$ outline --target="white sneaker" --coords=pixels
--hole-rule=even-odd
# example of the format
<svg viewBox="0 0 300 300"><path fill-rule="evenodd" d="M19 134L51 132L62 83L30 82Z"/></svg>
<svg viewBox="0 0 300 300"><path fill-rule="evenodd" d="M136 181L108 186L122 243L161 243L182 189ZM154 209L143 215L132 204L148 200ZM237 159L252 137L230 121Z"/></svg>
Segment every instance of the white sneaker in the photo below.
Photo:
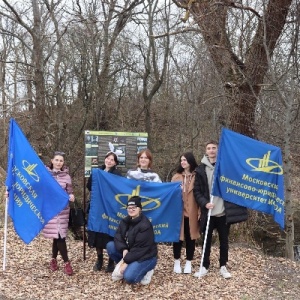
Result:
<svg viewBox="0 0 300 300"><path fill-rule="evenodd" d="M184 272L186 274L190 274L192 271L191 261L189 261L187 260L185 265Z"/></svg>
<svg viewBox="0 0 300 300"><path fill-rule="evenodd" d="M181 274L182 272L181 268L180 261L179 259L175 259L174 264L174 272L178 274Z"/></svg>
<svg viewBox="0 0 300 300"><path fill-rule="evenodd" d="M222 266L220 269L220 274L224 277L222 278L228 279L232 277L230 273L228 271L226 267L227 266Z"/></svg>
<svg viewBox="0 0 300 300"><path fill-rule="evenodd" d="M141 281L140 283L143 285L147 285L150 284L152 278L153 272L154 274L154 269L153 269L149 271L148 271Z"/></svg>
<svg viewBox="0 0 300 300"><path fill-rule="evenodd" d="M194 277L199 277L197 278L202 277L206 275L207 275L208 271L208 269L206 269L203 265L202 268L200 267L199 271L194 274Z"/></svg>

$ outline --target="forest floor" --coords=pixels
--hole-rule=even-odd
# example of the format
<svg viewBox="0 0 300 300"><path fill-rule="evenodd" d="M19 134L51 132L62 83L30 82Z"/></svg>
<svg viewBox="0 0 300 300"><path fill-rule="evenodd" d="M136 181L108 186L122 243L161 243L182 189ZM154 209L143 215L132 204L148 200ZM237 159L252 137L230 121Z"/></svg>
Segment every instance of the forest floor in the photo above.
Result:
<svg viewBox="0 0 300 300"><path fill-rule="evenodd" d="M172 246L165 244L159 244L159 260L150 284L146 286L137 285L133 286L122 282L112 282L111 275L102 271L96 272L92 270L96 257L95 249L86 248L86 260L83 259L83 241L75 240L70 236L67 240L69 255L74 271L74 276L67 276L62 271L62 261L59 257L60 270L52 273L48 267L51 254L51 240L45 239L40 235L28 245L24 244L15 233L10 223L7 231L6 256L6 268L0 275L0 299L34 300L41 299L130 299L200 299L246 300L255 299L300 299L300 262L295 262L282 258L277 258L265 255L258 249L242 244L230 244L228 268L232 275L231 279L224 279L219 275L218 258L218 248L215 244L212 249L211 260L211 267L207 276L200 278L196 278L191 274L173 274L173 265ZM201 257L201 248L197 246L195 259L193 263L193 272L198 270ZM3 227L0 234L3 250ZM105 254L105 264L108 259Z"/></svg>

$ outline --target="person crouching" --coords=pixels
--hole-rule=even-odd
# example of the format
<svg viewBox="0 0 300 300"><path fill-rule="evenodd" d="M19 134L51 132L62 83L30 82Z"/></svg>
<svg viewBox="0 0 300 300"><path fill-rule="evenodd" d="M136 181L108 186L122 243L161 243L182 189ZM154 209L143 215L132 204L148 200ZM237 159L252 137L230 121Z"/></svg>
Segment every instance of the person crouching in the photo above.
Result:
<svg viewBox="0 0 300 300"><path fill-rule="evenodd" d="M152 225L148 219L142 212L141 198L138 196L133 196L128 200L127 207L128 216L121 220L113 241L112 241L107 244L107 252L110 258L114 260L118 264L122 259L122 263L120 267L118 266L121 276L116 279L113 272L112 276L113 280L122 279L131 284L139 283L146 285L150 283L157 261L157 245L154 239L154 233Z"/></svg>

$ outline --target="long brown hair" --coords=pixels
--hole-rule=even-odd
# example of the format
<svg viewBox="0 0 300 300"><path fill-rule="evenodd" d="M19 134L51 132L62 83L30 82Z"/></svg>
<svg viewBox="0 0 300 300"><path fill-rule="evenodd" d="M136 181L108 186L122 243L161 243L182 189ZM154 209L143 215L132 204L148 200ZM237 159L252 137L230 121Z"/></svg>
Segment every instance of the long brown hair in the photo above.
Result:
<svg viewBox="0 0 300 300"><path fill-rule="evenodd" d="M138 153L137 160L137 166L140 167L139 162L139 160L142 154L145 153L148 159L149 159L149 163L148 168L151 169L152 169L153 157L153 156L150 150L148 149L144 149L142 150Z"/></svg>
<svg viewBox="0 0 300 300"><path fill-rule="evenodd" d="M179 173L183 173L184 171L184 169L181 165L181 158L184 157L185 157L187 161L190 166L190 172L193 172L196 168L198 165L198 163L197 163L193 153L191 152L186 152L182 154L179 159L179 163L176 172Z"/></svg>

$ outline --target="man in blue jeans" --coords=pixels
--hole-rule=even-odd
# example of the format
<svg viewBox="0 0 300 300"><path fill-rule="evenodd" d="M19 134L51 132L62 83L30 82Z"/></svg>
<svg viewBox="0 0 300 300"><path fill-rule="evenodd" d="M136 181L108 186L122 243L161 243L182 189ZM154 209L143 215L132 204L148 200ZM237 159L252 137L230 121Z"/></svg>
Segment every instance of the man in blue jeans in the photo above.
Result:
<svg viewBox="0 0 300 300"><path fill-rule="evenodd" d="M154 239L154 233L152 225L148 219L142 212L141 198L138 196L133 196L128 200L127 208L128 216L121 220L113 241L109 242L107 245L107 252L110 258L114 260L117 264L123 258L123 262L120 268L120 273L122 274L125 281L130 284L139 283L146 285L150 283L157 261L157 246Z"/></svg>

